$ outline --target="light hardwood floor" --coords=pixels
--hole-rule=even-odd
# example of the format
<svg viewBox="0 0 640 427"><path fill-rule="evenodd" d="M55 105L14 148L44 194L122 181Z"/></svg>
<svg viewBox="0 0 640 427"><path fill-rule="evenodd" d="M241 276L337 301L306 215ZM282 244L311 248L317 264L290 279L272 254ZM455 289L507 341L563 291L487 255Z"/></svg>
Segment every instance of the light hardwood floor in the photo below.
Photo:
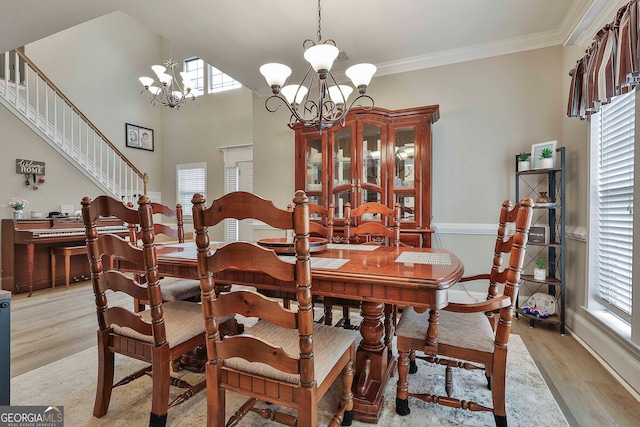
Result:
<svg viewBox="0 0 640 427"><path fill-rule="evenodd" d="M540 325L530 329L528 320L522 319L514 322L512 332L521 336L571 426L580 427L611 426L630 427L639 425L640 403L599 364L597 360L570 335L561 336L557 328ZM95 307L90 282L79 282L71 285L69 292L62 287L51 290L36 291L30 299L23 294L13 296L11 302L11 376L13 377L94 346L96 341ZM531 420L531 425L537 425L536 420Z"/></svg>

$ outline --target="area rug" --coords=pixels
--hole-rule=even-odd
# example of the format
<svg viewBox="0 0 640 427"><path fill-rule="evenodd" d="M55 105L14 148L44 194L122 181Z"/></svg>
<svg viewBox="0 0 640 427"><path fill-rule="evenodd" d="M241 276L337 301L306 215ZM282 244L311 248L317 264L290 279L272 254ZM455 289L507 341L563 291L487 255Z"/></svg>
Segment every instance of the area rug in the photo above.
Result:
<svg viewBox="0 0 640 427"><path fill-rule="evenodd" d="M19 406L28 405L55 405L64 407L65 426L73 427L90 426L147 426L151 405L151 378L142 378L130 384L114 389L108 413L102 419L93 418L92 413L96 385L97 351L94 347L11 379L11 404ZM569 426L519 336L511 335L509 343L507 384L506 389L509 426L527 426L536 425L548 427ZM397 374L390 381L385 391L385 403L378 425L387 426L421 427L429 425L436 426L494 426L492 413L463 411L422 402L416 399L410 399L411 415L402 418L394 412ZM169 410L168 426L183 427L206 426L206 393L201 392L188 401ZM456 389L453 394L491 407L491 398L483 372L456 370L454 377ZM409 376L410 390L444 394L444 368L419 361L419 373ZM333 409L339 402L340 384L335 384L323 399L319 412L319 425L327 425ZM143 365L139 361L117 356L116 363L116 380ZM249 414L240 424L248 427L274 425L254 414ZM242 396L232 395L227 402L227 412L232 413L243 400ZM181 377L193 381L199 378L199 374L185 372ZM372 425L354 421L353 426L367 426Z"/></svg>

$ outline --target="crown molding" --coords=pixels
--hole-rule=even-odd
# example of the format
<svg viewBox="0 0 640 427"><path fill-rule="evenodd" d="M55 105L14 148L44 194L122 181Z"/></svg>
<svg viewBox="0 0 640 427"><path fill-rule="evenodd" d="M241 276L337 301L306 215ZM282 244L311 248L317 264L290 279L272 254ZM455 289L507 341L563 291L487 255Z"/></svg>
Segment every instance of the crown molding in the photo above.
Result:
<svg viewBox="0 0 640 427"><path fill-rule="evenodd" d="M562 44L564 39L559 31L555 30L516 38L502 40L497 42L473 45L462 48L445 51L377 64L377 71L374 78L382 76L408 72L413 71L492 57L548 47ZM272 95L270 88L262 88L255 91L258 96L265 97ZM338 82L347 81L344 72L335 72L334 76Z"/></svg>
<svg viewBox="0 0 640 427"><path fill-rule="evenodd" d="M583 4L579 11L576 11L575 16L583 16L572 26L573 30L568 35L564 43L565 47L574 44L579 46L588 47L599 30L613 21L617 12L621 7L629 2L629 0L592 0L590 4Z"/></svg>
<svg viewBox="0 0 640 427"><path fill-rule="evenodd" d="M400 60L377 64L378 70L375 76L380 76L406 72L481 59L558 45L561 45L563 40L559 31L555 30L525 36L502 40L496 42L467 46L463 48L449 50Z"/></svg>

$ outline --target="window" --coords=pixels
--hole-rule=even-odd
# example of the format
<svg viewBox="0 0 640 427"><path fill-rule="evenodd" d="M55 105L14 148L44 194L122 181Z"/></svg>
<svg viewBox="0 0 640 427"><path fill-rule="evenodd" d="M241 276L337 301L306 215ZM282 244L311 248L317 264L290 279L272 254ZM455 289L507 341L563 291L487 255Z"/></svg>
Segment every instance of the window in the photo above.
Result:
<svg viewBox="0 0 640 427"><path fill-rule="evenodd" d="M600 307L631 325L632 308L633 233L634 217L633 209L634 193L634 154L635 132L635 90L626 94L613 98L611 102L602 106L599 112L591 115L590 172L589 265L590 309Z"/></svg>
<svg viewBox="0 0 640 427"><path fill-rule="evenodd" d="M206 86L208 90L207 93L215 93L238 88L242 86L239 82L211 65L205 63L201 58L194 57L184 61L184 71L188 73L195 84L195 88L199 93L203 93ZM205 76L205 66L208 71Z"/></svg>
<svg viewBox="0 0 640 427"><path fill-rule="evenodd" d="M232 78L216 68L210 65L209 66L209 93L214 93L237 88L241 88L241 84Z"/></svg>
<svg viewBox="0 0 640 427"><path fill-rule="evenodd" d="M191 80L194 84L194 89L196 89L199 93L203 93L204 89L204 61L199 58L191 58L184 61L184 68L185 72L189 74Z"/></svg>
<svg viewBox="0 0 640 427"><path fill-rule="evenodd" d="M203 194L206 198L206 176L207 174L206 163L192 163L188 164L177 164L177 200L183 207L183 212L185 217L192 217L192 212L191 208L192 204L192 198L195 193Z"/></svg>

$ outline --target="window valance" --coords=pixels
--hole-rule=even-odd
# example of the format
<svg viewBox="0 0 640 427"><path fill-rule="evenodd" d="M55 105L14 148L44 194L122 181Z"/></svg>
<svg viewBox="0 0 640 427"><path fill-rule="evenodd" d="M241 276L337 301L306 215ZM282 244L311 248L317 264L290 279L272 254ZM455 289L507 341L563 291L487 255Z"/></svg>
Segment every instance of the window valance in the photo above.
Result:
<svg viewBox="0 0 640 427"><path fill-rule="evenodd" d="M597 110L600 105L608 102L614 96L628 92L631 88L640 83L639 59L640 53L640 43L638 39L640 35L640 12L637 0L633 0L619 9L613 22L602 28L596 35L591 45L587 48L585 56L578 61L574 69L570 71L571 81L567 111L567 116L583 118Z"/></svg>

